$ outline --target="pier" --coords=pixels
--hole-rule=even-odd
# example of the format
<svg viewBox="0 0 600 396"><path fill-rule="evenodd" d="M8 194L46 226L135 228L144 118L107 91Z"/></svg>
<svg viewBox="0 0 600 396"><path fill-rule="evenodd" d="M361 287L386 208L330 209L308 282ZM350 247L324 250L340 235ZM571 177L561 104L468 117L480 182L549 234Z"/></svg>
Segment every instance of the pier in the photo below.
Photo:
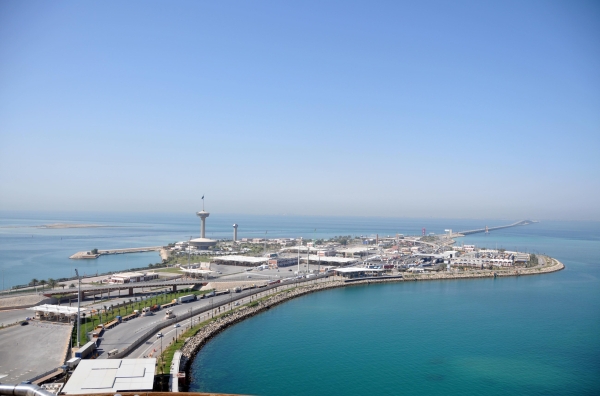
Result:
<svg viewBox="0 0 600 396"><path fill-rule="evenodd" d="M97 258L102 255L118 254L133 253L143 252L158 251L160 252L163 248L162 246L155 246L153 247L147 247L131 248L119 249L101 250L97 250L97 253L92 253L92 251L84 251L78 252L69 257L71 259L93 259Z"/></svg>

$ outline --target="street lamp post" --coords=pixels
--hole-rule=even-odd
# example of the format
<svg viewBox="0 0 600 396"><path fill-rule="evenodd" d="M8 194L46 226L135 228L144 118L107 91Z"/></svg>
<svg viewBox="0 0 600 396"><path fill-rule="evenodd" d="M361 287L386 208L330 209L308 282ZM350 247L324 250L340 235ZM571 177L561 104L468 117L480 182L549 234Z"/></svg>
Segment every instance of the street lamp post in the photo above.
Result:
<svg viewBox="0 0 600 396"><path fill-rule="evenodd" d="M163 350L162 343L163 334L162 333L158 333L156 337L160 339L161 341L160 357L161 363L161 373L164 373L163 360L162 354Z"/></svg>
<svg viewBox="0 0 600 396"><path fill-rule="evenodd" d="M180 326L179 322L178 324L177 322L174 326L176 334L175 340L177 341L177 330Z"/></svg>
<svg viewBox="0 0 600 396"><path fill-rule="evenodd" d="M80 312L81 292L81 280L79 276L78 271L79 270L75 269L75 272L78 279L78 297L77 318L77 346L79 349L80 345Z"/></svg>

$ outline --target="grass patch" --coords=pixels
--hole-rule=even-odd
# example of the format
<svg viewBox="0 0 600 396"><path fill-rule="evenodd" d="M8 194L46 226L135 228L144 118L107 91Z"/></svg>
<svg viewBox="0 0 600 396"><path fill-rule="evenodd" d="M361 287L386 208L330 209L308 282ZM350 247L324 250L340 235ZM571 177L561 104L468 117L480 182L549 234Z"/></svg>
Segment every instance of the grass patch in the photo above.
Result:
<svg viewBox="0 0 600 396"><path fill-rule="evenodd" d="M123 303L117 305L111 304L104 305L106 312L101 314L98 312L90 316L89 310L84 317L82 312L82 322L80 326L80 344L82 345L90 341L87 333L92 331L99 323L107 323L113 320L118 316L126 316L134 312L136 309L141 311L144 308L168 303L175 299L185 295L193 294L200 295L208 293L210 291L200 291L187 289L172 293L161 294L142 300L138 297L134 297ZM73 345L76 345L76 326L74 327L72 338Z"/></svg>

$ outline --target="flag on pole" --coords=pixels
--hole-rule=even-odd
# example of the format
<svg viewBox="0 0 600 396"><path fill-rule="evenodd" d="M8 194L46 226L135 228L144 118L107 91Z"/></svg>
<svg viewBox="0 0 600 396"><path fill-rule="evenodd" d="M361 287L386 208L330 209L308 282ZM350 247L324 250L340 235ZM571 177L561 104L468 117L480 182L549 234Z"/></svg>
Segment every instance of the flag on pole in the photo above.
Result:
<svg viewBox="0 0 600 396"><path fill-rule="evenodd" d="M204 200L204 194L201 199Z"/></svg>

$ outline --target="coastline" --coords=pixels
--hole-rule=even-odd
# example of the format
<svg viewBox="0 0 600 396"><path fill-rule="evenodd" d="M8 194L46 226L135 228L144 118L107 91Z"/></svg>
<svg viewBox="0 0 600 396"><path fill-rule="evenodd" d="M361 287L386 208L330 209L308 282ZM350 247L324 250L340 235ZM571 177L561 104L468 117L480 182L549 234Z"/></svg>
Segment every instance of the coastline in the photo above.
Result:
<svg viewBox="0 0 600 396"><path fill-rule="evenodd" d="M191 364L195 356L208 341L229 327L294 298L319 291L349 286L378 283L413 281L467 279L489 278L513 276L546 274L559 271L565 268L563 263L553 258L548 258L553 261L554 265L542 268L527 268L500 274L491 273L457 274L429 274L409 275L403 278L386 278L382 279L372 278L349 282L342 280L336 280L325 283L316 283L306 286L298 286L289 290L284 290L263 298L262 301L258 301L248 306L244 306L233 312L224 314L197 331L195 335L187 339L181 349L181 360L179 365L186 374L186 378L189 378ZM171 373L172 376L178 373Z"/></svg>

